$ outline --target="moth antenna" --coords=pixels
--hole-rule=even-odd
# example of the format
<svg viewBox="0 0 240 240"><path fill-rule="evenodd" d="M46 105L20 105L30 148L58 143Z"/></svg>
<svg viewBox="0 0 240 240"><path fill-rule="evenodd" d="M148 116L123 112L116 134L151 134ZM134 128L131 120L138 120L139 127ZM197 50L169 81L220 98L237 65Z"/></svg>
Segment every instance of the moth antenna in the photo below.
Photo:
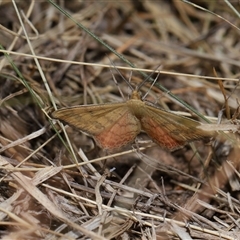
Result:
<svg viewBox="0 0 240 240"><path fill-rule="evenodd" d="M122 98L123 99L125 100L125 97L122 91L121 92L121 88L120 88L118 83L116 79L112 70L112 68L110 68L110 72L111 71L114 82L117 87Z"/></svg>
<svg viewBox="0 0 240 240"><path fill-rule="evenodd" d="M130 83L128 85L130 84L130 88L132 92L134 89L131 84L132 75L133 71L131 70L129 78L130 79L126 82ZM129 95L128 98L129 100ZM126 80L125 78L124 80Z"/></svg>
<svg viewBox="0 0 240 240"><path fill-rule="evenodd" d="M155 84L160 74L160 73L159 71L156 77L150 87L146 93L142 98L143 101L147 96L151 90L152 88Z"/></svg>
<svg viewBox="0 0 240 240"><path fill-rule="evenodd" d="M152 76L160 67L162 65L158 65L156 69L157 70L155 70L152 72L151 73L148 77L147 75L147 78L145 79L137 86L136 91L139 91L141 88ZM159 75L161 73L158 73L158 77Z"/></svg>
<svg viewBox="0 0 240 240"><path fill-rule="evenodd" d="M130 83L130 79L129 81L125 79L121 72L118 69L112 60L109 57L109 60L111 64L117 72L121 77L127 84L132 91L134 90L133 86ZM113 73L112 68L110 68L111 74L112 72L113 79L116 85L117 86L119 91L122 98L125 99L125 98L122 92L116 79ZM131 70L130 78L131 80L132 72Z"/></svg>
<svg viewBox="0 0 240 240"><path fill-rule="evenodd" d="M137 88L137 90L138 92L145 83L146 82L150 79L153 74L154 73L159 69L161 65L160 65L155 69L157 70L154 70L142 83L141 82ZM161 72L159 71L156 77L151 85L149 89L146 93L142 98L142 100L144 100L151 90L152 88L155 84Z"/></svg>

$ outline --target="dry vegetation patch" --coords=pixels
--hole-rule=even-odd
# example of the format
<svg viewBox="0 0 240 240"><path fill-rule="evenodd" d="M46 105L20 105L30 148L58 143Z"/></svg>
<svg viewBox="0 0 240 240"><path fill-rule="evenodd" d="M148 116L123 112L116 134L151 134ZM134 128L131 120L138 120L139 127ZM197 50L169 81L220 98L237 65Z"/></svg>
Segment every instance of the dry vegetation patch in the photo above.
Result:
<svg viewBox="0 0 240 240"><path fill-rule="evenodd" d="M114 67L124 66L129 68L119 70L125 79L130 79L134 86L144 80L140 72L132 71L126 64L47 1L1 1L0 6L0 42L1 48L0 97L0 159L1 189L0 193L1 239L96 239L240 239L239 214L240 210L239 137L239 106L240 28L240 1L194 1L196 6L179 1L130 1L60 1L61 7L69 12L71 16L136 66L150 74L160 66L161 72L154 87L148 81L141 89L143 94L148 93L147 100L167 110L171 110L207 124L170 95L173 94L191 106L213 123L210 128L208 124L205 129L219 131L215 138L195 142L173 152L160 148L142 132L137 138L137 142L112 151L105 151L96 145L92 137L70 127L65 128L49 117L55 108L87 104L98 104L124 101L119 92L120 88L126 100L131 92L128 86ZM170 91L163 92L159 84ZM110 67L116 79L115 84Z"/></svg>

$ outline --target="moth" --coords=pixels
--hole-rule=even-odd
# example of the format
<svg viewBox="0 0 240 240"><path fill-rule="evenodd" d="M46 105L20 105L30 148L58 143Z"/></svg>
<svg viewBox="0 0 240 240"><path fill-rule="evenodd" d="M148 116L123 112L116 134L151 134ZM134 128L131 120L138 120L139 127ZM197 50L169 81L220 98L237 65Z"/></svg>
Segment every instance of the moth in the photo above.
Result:
<svg viewBox="0 0 240 240"><path fill-rule="evenodd" d="M156 143L161 147L171 151L180 148L189 142L207 137L213 137L213 132L209 131L205 131L199 127L201 123L186 117L180 116L168 111L164 110L152 103L144 100L141 98L140 89L143 84L140 84L135 90L128 81L132 90L130 99L126 101L118 103L111 103L91 105L85 105L63 108L52 113L52 117L60 120L68 124L77 128L93 137L97 143L101 148L109 150L122 147L134 141L137 135L142 131L143 131Z"/></svg>

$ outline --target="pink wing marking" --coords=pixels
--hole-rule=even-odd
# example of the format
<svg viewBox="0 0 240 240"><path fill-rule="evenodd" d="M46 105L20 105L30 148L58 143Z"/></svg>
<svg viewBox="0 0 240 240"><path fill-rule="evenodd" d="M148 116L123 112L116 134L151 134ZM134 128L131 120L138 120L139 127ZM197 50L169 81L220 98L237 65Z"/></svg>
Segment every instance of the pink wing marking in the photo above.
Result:
<svg viewBox="0 0 240 240"><path fill-rule="evenodd" d="M129 112L127 112L117 120L110 128L106 129L99 134L94 136L94 137L96 141L100 146L101 147L105 149L112 149L121 147L133 141L139 133L141 129L139 121L136 117Z"/></svg>
<svg viewBox="0 0 240 240"><path fill-rule="evenodd" d="M167 130L153 119L149 117L145 117L141 119L142 127L143 129L152 140L161 146L166 149L172 150L177 149L184 145L186 143L175 139L169 134Z"/></svg>

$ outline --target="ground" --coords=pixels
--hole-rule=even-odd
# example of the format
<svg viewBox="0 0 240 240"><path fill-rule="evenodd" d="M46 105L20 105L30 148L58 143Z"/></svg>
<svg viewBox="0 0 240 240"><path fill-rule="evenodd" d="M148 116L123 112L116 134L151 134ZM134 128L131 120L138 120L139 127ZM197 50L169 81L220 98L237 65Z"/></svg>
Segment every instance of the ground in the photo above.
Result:
<svg viewBox="0 0 240 240"><path fill-rule="evenodd" d="M239 108L239 75L240 60L239 49L240 3L236 1L194 1L190 3L179 1L127 1L61 1L59 10L51 1L3 1L0 8L1 20L0 42L2 51L0 82L0 130L1 190L0 209L2 214L0 232L1 239L116 239L239 239L239 189ZM125 105L135 89L142 93L140 100L154 108L145 114L145 129L136 125L135 115ZM55 110L66 107L67 111L59 120L53 119ZM111 147L114 143L118 148L102 149L104 140ZM173 152L168 149L173 141L176 146ZM161 139L162 145L157 141L154 137ZM153 132L147 136L146 130Z"/></svg>

